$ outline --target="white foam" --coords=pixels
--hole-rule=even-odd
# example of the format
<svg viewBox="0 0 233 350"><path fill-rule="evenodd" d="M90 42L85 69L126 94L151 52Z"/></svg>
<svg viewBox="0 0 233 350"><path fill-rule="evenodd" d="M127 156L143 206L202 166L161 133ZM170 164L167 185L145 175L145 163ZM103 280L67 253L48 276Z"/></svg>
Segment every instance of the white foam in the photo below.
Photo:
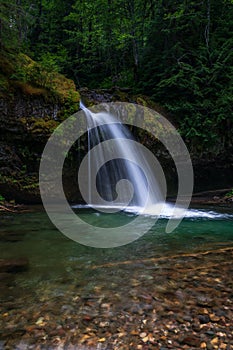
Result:
<svg viewBox="0 0 233 350"><path fill-rule="evenodd" d="M92 208L97 210L97 212L99 208L101 212L106 212L106 213L115 211L115 212L119 211L123 211L127 213L132 213L138 215L150 216L155 217L170 219L170 218L179 219L183 217L186 218L193 218L220 219L224 219L233 218L233 214L221 213L212 210L200 209L184 209L181 207L176 207L172 204L168 203L158 203L153 205L152 205L145 208L136 206L128 206L128 207L117 205L119 206L109 206L93 205L93 207L89 205L78 204L72 205L72 208L76 209L85 209Z"/></svg>

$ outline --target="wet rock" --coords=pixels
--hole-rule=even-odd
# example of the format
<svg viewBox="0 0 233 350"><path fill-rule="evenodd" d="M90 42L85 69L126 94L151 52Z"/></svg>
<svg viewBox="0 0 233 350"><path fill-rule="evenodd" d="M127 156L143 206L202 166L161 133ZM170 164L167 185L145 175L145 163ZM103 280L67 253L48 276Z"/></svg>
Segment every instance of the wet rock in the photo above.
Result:
<svg viewBox="0 0 233 350"><path fill-rule="evenodd" d="M16 259L0 259L0 272L13 273L27 271L29 267L29 262L27 258L20 258Z"/></svg>
<svg viewBox="0 0 233 350"><path fill-rule="evenodd" d="M213 306L213 300L207 296L203 295L199 295L197 298L197 305L200 306L205 307L209 307Z"/></svg>
<svg viewBox="0 0 233 350"><path fill-rule="evenodd" d="M186 345L193 346L199 348L200 346L200 339L195 336L191 334L189 335L185 335L180 341L181 344L188 344Z"/></svg>
<svg viewBox="0 0 233 350"><path fill-rule="evenodd" d="M183 318L184 321L191 322L192 321L192 317L188 315L184 315Z"/></svg>
<svg viewBox="0 0 233 350"><path fill-rule="evenodd" d="M209 322L210 320L209 316L207 315L198 315L199 322L202 324L205 324Z"/></svg>
<svg viewBox="0 0 233 350"><path fill-rule="evenodd" d="M205 332L207 333L206 334L210 336L214 336L215 334L213 331L209 330Z"/></svg>
<svg viewBox="0 0 233 350"><path fill-rule="evenodd" d="M4 349L4 347L5 341L0 340L0 349Z"/></svg>
<svg viewBox="0 0 233 350"><path fill-rule="evenodd" d="M71 313L74 309L75 308L71 305L63 305L61 308L61 313Z"/></svg>

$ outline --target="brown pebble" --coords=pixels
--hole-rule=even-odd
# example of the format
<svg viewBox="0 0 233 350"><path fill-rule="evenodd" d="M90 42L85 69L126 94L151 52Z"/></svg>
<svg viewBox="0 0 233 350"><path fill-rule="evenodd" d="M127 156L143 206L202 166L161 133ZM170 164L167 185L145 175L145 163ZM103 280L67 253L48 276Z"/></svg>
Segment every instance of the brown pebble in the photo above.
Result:
<svg viewBox="0 0 233 350"><path fill-rule="evenodd" d="M209 313L207 309L205 308L200 308L199 310L199 314L204 315L208 315Z"/></svg>
<svg viewBox="0 0 233 350"><path fill-rule="evenodd" d="M105 342L106 340L107 339L103 337L103 338L98 339L98 342Z"/></svg>
<svg viewBox="0 0 233 350"><path fill-rule="evenodd" d="M86 334L81 338L80 342L82 345L85 341L86 343L86 339L87 341L90 337L90 336Z"/></svg>
<svg viewBox="0 0 233 350"><path fill-rule="evenodd" d="M192 335L188 335L186 336L180 341L182 344L186 344L190 346L194 346L199 347L200 345L200 339Z"/></svg>
<svg viewBox="0 0 233 350"><path fill-rule="evenodd" d="M220 317L214 314L210 314L209 317L212 322L216 322L220 321Z"/></svg>
<svg viewBox="0 0 233 350"><path fill-rule="evenodd" d="M218 337L216 337L211 340L211 344L214 345L218 344L219 340Z"/></svg>

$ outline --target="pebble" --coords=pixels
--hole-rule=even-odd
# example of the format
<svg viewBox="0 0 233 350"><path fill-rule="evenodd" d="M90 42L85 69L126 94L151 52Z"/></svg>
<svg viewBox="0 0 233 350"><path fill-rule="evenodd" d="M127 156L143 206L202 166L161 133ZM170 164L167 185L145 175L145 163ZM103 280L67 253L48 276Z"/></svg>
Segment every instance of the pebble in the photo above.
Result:
<svg viewBox="0 0 233 350"><path fill-rule="evenodd" d="M147 334L146 332L142 332L141 334L140 332L140 337L143 338L144 338L148 335Z"/></svg>
<svg viewBox="0 0 233 350"><path fill-rule="evenodd" d="M210 321L210 317L207 315L198 315L199 322L202 324L205 324L209 322Z"/></svg>
<svg viewBox="0 0 233 350"><path fill-rule="evenodd" d="M100 306L101 308L110 309L111 305L110 303L102 303Z"/></svg>
<svg viewBox="0 0 233 350"><path fill-rule="evenodd" d="M45 324L44 319L45 318L41 317L36 321L36 325L40 326L44 326Z"/></svg>
<svg viewBox="0 0 233 350"><path fill-rule="evenodd" d="M209 317L211 321L215 322L219 322L220 321L220 317L215 315L216 314L210 314Z"/></svg>
<svg viewBox="0 0 233 350"><path fill-rule="evenodd" d="M211 340L211 344L214 345L218 344L219 340L218 337L216 337Z"/></svg>
<svg viewBox="0 0 233 350"><path fill-rule="evenodd" d="M105 342L106 340L107 339L103 337L103 338L98 339L98 342Z"/></svg>
<svg viewBox="0 0 233 350"><path fill-rule="evenodd" d="M207 333L206 334L210 336L214 336L215 334L213 331L209 330L205 332Z"/></svg>
<svg viewBox="0 0 233 350"><path fill-rule="evenodd" d="M148 342L149 339L147 335L146 337L142 338L142 340L144 343Z"/></svg>
<svg viewBox="0 0 233 350"><path fill-rule="evenodd" d="M181 344L186 344L190 346L192 346L199 347L200 345L200 339L191 334L190 335L184 336L182 340L181 339Z"/></svg>

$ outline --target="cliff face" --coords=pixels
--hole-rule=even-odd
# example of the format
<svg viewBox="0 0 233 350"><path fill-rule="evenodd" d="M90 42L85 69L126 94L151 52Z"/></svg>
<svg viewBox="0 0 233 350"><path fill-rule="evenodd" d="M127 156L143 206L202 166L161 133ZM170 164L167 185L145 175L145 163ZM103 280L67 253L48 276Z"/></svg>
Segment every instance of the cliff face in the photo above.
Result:
<svg viewBox="0 0 233 350"><path fill-rule="evenodd" d="M18 119L25 117L37 117L39 116L43 118L49 116L54 119L58 119L57 118L58 111L62 108L60 100L54 100L50 101L42 95L41 96L29 95L20 91L16 91L11 97L6 99L2 98L0 100L1 121L7 118L12 118L16 117Z"/></svg>
<svg viewBox="0 0 233 350"><path fill-rule="evenodd" d="M25 56L14 56L10 53L1 54L0 62L0 194L8 200L14 199L18 202L29 203L39 203L40 199L38 183L38 173L40 157L47 140L53 131L61 121L78 109L78 105L80 98L72 81L57 73L52 74L43 70L40 66L30 59ZM37 83L36 76L31 77L29 73L22 80L22 71L31 72L35 68L40 71L42 77ZM48 74L50 74L49 80L45 80Z"/></svg>

